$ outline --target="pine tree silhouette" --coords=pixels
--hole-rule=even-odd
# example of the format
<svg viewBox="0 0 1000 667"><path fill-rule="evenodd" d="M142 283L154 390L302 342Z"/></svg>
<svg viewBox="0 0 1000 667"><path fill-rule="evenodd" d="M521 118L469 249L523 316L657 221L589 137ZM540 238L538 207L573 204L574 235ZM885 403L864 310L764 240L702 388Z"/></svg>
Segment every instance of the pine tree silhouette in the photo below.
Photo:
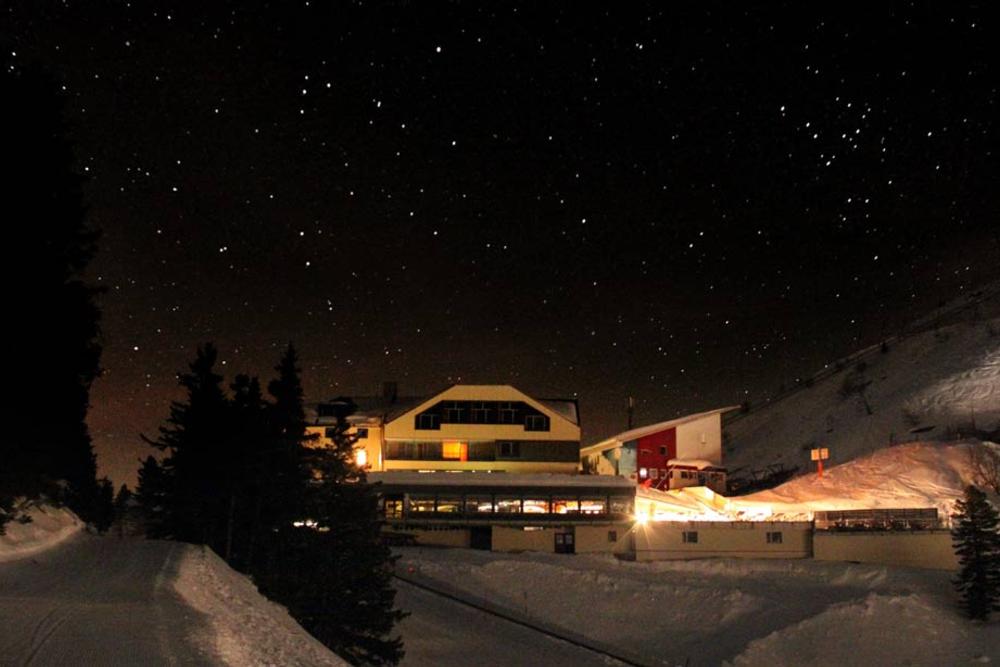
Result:
<svg viewBox="0 0 1000 667"><path fill-rule="evenodd" d="M277 526L269 541L267 568L254 576L264 593L287 607L292 616L310 633L344 658L356 664L396 664L403 656L402 640L390 636L394 625L406 615L394 608L395 592L391 585L394 559L381 539L381 525L375 490L366 480L364 470L356 465L353 448L355 438L347 434L347 418L354 405L345 400L335 426L328 431L334 445L328 448L307 448L305 457L313 480L306 485L298 518L308 521L305 525L285 522Z"/></svg>
<svg viewBox="0 0 1000 667"><path fill-rule="evenodd" d="M956 523L952 531L953 544L960 563L960 570L953 583L960 594L963 608L969 618L987 620L992 611L1000 611L1000 516L988 501L985 493L971 485L966 488L964 499L956 503L956 513L953 517Z"/></svg>
<svg viewBox="0 0 1000 667"><path fill-rule="evenodd" d="M169 481L163 468L151 454L143 461L138 473L138 482L135 495L139 507L146 536L150 538L162 538L169 536L166 518L166 510L169 490L168 485Z"/></svg>
<svg viewBox="0 0 1000 667"><path fill-rule="evenodd" d="M227 481L231 479L231 441L229 404L222 387L222 377L213 370L219 355L214 345L208 343L198 348L196 359L191 363L189 372L180 376L180 383L187 391L186 402L173 402L167 425L160 428L160 437L152 443L167 454L160 465L165 478L162 520L163 535L180 541L207 544L220 554L224 554L230 497Z"/></svg>

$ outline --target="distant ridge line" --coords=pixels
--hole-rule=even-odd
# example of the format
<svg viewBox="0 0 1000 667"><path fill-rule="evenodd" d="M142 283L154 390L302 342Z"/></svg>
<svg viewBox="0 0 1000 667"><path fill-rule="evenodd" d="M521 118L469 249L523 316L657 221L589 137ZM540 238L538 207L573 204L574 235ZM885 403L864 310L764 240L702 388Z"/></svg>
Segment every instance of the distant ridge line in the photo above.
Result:
<svg viewBox="0 0 1000 667"><path fill-rule="evenodd" d="M971 309L1000 296L1000 281L995 281L969 294L958 297L951 302L904 326L900 332L891 336L884 338L879 342L834 361L807 378L797 382L784 391L777 394L756 406L752 404L745 410L735 411L723 417L723 425L730 425L739 421L749 415L770 407L810 387L816 383L839 373L858 361L874 355L885 344L894 344L913 336L939 327L945 324L952 324L957 322L945 323L945 319Z"/></svg>

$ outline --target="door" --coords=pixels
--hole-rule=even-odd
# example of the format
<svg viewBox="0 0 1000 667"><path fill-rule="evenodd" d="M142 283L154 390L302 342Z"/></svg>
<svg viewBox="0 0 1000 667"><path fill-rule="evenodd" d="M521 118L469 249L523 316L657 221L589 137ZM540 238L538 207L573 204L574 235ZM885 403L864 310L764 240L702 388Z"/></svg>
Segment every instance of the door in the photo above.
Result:
<svg viewBox="0 0 1000 667"><path fill-rule="evenodd" d="M557 529L555 536L555 553L571 554L575 553L575 532L573 527Z"/></svg>
<svg viewBox="0 0 1000 667"><path fill-rule="evenodd" d="M485 550L489 551L492 550L492 526L474 526L470 528L470 547L474 549Z"/></svg>

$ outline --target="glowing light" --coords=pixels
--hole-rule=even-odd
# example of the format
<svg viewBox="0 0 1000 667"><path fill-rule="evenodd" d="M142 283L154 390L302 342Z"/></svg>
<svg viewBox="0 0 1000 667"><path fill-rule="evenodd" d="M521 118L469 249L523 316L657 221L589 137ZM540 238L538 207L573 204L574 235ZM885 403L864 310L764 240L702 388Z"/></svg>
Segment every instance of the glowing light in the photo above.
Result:
<svg viewBox="0 0 1000 667"><path fill-rule="evenodd" d="M635 520L638 525L646 525L649 521L649 513L641 511L636 513Z"/></svg>
<svg viewBox="0 0 1000 667"><path fill-rule="evenodd" d="M358 467L365 467L367 464L367 452L364 448L356 450L355 455L355 462Z"/></svg>

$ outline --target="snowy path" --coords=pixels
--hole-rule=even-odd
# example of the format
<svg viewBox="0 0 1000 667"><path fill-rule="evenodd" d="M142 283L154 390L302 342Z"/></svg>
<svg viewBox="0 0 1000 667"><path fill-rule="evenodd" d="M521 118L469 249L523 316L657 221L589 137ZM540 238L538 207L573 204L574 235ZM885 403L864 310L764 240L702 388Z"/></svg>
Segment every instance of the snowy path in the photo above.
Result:
<svg viewBox="0 0 1000 667"><path fill-rule="evenodd" d="M206 619L183 603L172 587L177 561L188 545L157 541L121 540L111 537L99 538L82 534L52 549L25 559L0 564L0 665L212 665L221 663L209 650L193 645L192 639Z"/></svg>
<svg viewBox="0 0 1000 667"><path fill-rule="evenodd" d="M397 627L404 638L406 654L402 663L404 667L434 666L440 667L476 665L480 667L512 667L530 665L577 667L617 665L621 663L500 618L397 580L397 606L412 613Z"/></svg>

